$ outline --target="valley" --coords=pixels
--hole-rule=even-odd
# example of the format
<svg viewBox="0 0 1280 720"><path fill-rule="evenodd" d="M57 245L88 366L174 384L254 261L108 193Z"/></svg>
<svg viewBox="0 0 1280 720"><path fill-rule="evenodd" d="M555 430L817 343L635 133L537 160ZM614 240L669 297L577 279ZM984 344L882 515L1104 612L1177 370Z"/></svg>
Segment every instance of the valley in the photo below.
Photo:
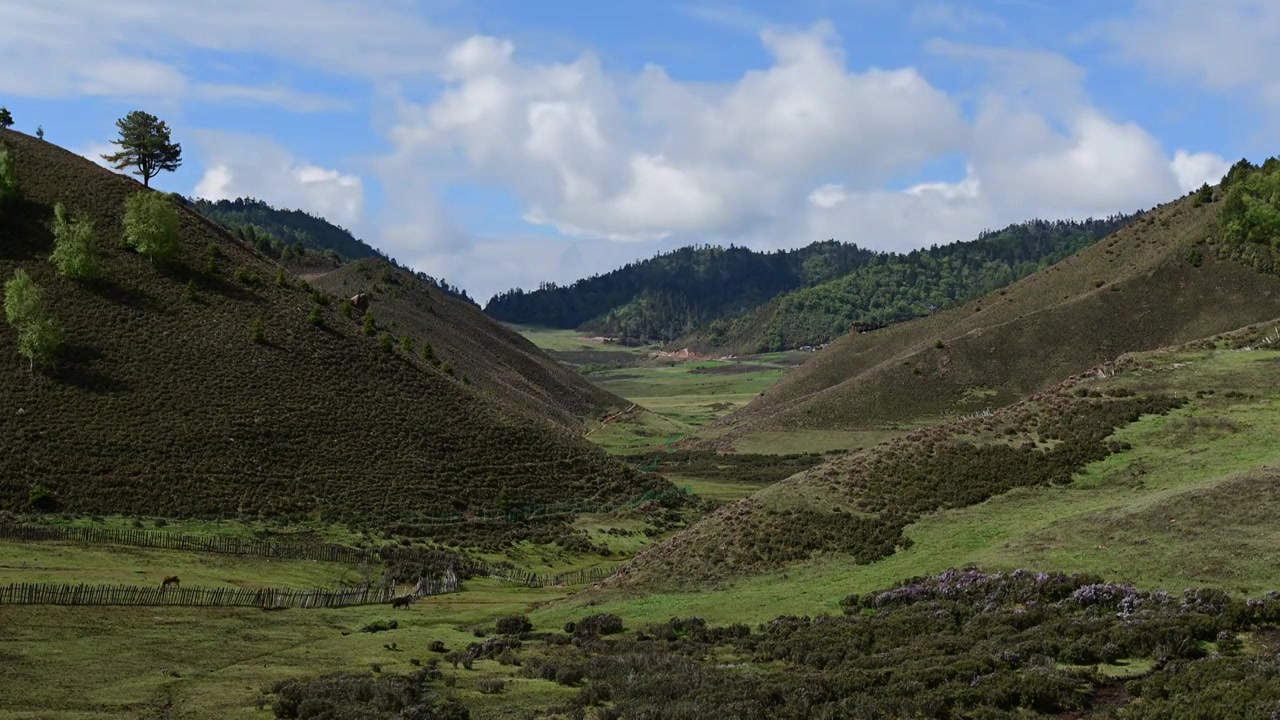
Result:
<svg viewBox="0 0 1280 720"><path fill-rule="evenodd" d="M545 718L1074 717L1253 717L1280 705L1280 572L1270 560L1280 549L1280 320L1279 161L1236 164L1222 181L1138 214L1079 224L1026 224L927 253L876 259L835 243L761 256L706 248L675 253L628 273L681 276L685 256L745 265L753 310L719 287L719 309L788 322L831 290L860 309L816 312L814 350L744 340L729 349L660 327L681 303L647 294L606 311L598 329L631 339L608 343L580 328L515 324L444 281L406 268L324 219L251 201L197 201L151 190L42 139L0 129L0 212L0 272L7 284L0 355L16 359L0 387L0 430L9 440L0 462L0 718ZM957 285L955 259L969 252L987 269ZM883 280L892 292L871 302L860 290ZM509 293L500 302L516 308L532 294Z"/></svg>

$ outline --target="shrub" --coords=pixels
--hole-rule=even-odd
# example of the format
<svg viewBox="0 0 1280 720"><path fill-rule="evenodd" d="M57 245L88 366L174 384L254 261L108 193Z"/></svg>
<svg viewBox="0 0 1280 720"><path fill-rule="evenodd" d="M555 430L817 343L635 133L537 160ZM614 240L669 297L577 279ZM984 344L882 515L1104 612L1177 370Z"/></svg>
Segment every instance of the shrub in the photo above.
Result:
<svg viewBox="0 0 1280 720"><path fill-rule="evenodd" d="M256 273L252 272L246 266L241 266L236 271L234 275L234 280L239 283L246 285L254 285L258 283L259 279Z"/></svg>
<svg viewBox="0 0 1280 720"><path fill-rule="evenodd" d="M379 347L385 352L391 353L394 349L394 343L390 334L384 331L379 337Z"/></svg>
<svg viewBox="0 0 1280 720"><path fill-rule="evenodd" d="M41 512L53 512L57 510L58 504L57 499L53 492L42 485L37 484L31 488L28 494L28 505L34 510Z"/></svg>
<svg viewBox="0 0 1280 720"><path fill-rule="evenodd" d="M422 355L423 359L435 365L440 364L429 341L424 341L422 351Z"/></svg>
<svg viewBox="0 0 1280 720"><path fill-rule="evenodd" d="M283 288L287 286L287 281L283 269L278 269L275 279L275 286Z"/></svg>
<svg viewBox="0 0 1280 720"><path fill-rule="evenodd" d="M609 635L622 632L624 628L622 618L618 615L607 613L602 613L587 616L574 623L574 633L578 635Z"/></svg>
<svg viewBox="0 0 1280 720"><path fill-rule="evenodd" d="M400 338L400 345L403 351L408 354L412 354L414 345L413 340L408 334L403 334Z"/></svg>
<svg viewBox="0 0 1280 720"><path fill-rule="evenodd" d="M313 305L308 316L308 322L315 326L319 326L323 324L323 316L321 307L318 305Z"/></svg>
<svg viewBox="0 0 1280 720"><path fill-rule="evenodd" d="M19 353L28 359L32 370L38 364L42 365L51 362L63 345L64 335L60 325L50 317L40 317L21 326L18 335L18 347Z"/></svg>
<svg viewBox="0 0 1280 720"><path fill-rule="evenodd" d="M340 306L340 312L344 317L351 318L354 312L354 307L350 301L351 300L343 300Z"/></svg>
<svg viewBox="0 0 1280 720"><path fill-rule="evenodd" d="M197 288L194 280L189 280L185 287L183 295L184 301L193 302L197 299Z"/></svg>
<svg viewBox="0 0 1280 720"><path fill-rule="evenodd" d="M39 317L44 311L44 298L43 291L34 281L25 270L17 269L5 285L5 311L6 319L12 326L20 326Z"/></svg>
<svg viewBox="0 0 1280 720"><path fill-rule="evenodd" d="M98 275L98 262L94 247L92 221L81 219L72 222L63 203L56 203L54 210L53 232L55 248L50 259L62 276L75 279L92 279Z"/></svg>
<svg viewBox="0 0 1280 720"><path fill-rule="evenodd" d="M519 635L531 631L533 626L527 616L523 615L514 615L500 618L496 624L496 630L499 634L508 635Z"/></svg>
<svg viewBox="0 0 1280 720"><path fill-rule="evenodd" d="M558 684L568 686L574 685L580 682L584 679L585 675L584 671L578 666L566 665L557 667L554 679Z"/></svg>
<svg viewBox="0 0 1280 720"><path fill-rule="evenodd" d="M133 194L126 202L124 222L125 232L124 238L125 244L151 259L172 257L178 249L179 235L179 217L176 209L162 194L153 192L141 192Z"/></svg>
<svg viewBox="0 0 1280 720"><path fill-rule="evenodd" d="M265 339L265 332L264 325L260 317L253 321L251 328L251 340L255 343L262 343Z"/></svg>
<svg viewBox="0 0 1280 720"><path fill-rule="evenodd" d="M371 312L366 312L363 319L362 331L365 336L373 336L376 332L375 320Z"/></svg>
<svg viewBox="0 0 1280 720"><path fill-rule="evenodd" d="M448 652L444 642L440 640L434 640L429 643L428 648L430 652L439 653L443 653Z"/></svg>
<svg viewBox="0 0 1280 720"><path fill-rule="evenodd" d="M479 681L477 686L479 691L484 694L496 694L502 692L505 688L505 681L499 678L486 678Z"/></svg>

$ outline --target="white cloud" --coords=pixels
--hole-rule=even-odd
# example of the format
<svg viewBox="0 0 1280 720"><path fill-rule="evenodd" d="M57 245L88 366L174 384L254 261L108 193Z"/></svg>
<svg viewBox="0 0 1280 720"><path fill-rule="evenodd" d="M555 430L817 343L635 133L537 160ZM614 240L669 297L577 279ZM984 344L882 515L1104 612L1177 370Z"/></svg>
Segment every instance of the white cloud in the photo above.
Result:
<svg viewBox="0 0 1280 720"><path fill-rule="evenodd" d="M935 154L958 146L964 127L952 102L912 69L849 72L832 29L821 24L806 32L765 31L760 37L775 61L769 68L744 74L736 83L712 87L679 83L652 66L637 76L610 75L589 53L567 63L521 64L510 43L491 38L473 37L452 49L444 74L450 84L437 99L423 106L407 106L390 134L403 154L421 153L424 159L450 153L464 156L475 178L514 188L532 221L549 224L566 233L618 239L663 237L674 234L735 233L802 200L815 177L839 172L850 186L869 187L913 170Z"/></svg>
<svg viewBox="0 0 1280 720"><path fill-rule="evenodd" d="M1136 0L1133 11L1126 17L1108 22L1099 29L1103 37L1109 41L1122 59L1148 67L1156 77L1170 81L1193 81L1213 91L1242 92L1280 110L1280 77L1273 70L1280 62L1280 45L1275 40L1280 34L1280 4L1270 0L1221 0L1208 4L1191 0Z"/></svg>
<svg viewBox="0 0 1280 720"><path fill-rule="evenodd" d="M92 161L102 167L115 170L102 156L104 154L110 154L115 152L120 148L109 143L92 143L80 150L74 151L78 154Z"/></svg>
<svg viewBox="0 0 1280 720"><path fill-rule="evenodd" d="M940 30L954 32L961 32L980 29L1004 28L1006 24L1001 18L968 5L938 0L926 0L913 5L907 21L914 27L924 30Z"/></svg>
<svg viewBox="0 0 1280 720"><path fill-rule="evenodd" d="M319 167L293 157L287 150L269 138L214 131L198 131L193 133L198 151L204 160L204 173L193 191L196 196L212 200L254 197L266 200L278 207L304 210L354 230L362 220L364 194L362 178L332 169Z"/></svg>
<svg viewBox="0 0 1280 720"><path fill-rule="evenodd" d="M270 84L205 83L188 77L191 49L224 54L244 53L377 82L416 77L438 69L445 35L423 19L411 3L397 0L364 3L357 0L274 0L267 4L252 0L191 0L177 3L160 0L50 0L43 2L0 0L0 93L50 98L85 96L189 98L267 103L302 112L333 108L340 101Z"/></svg>
<svg viewBox="0 0 1280 720"><path fill-rule="evenodd" d="M1219 155L1209 152L1191 153L1180 149L1176 152L1172 163L1172 167L1182 191L1187 192L1198 188L1206 183L1214 185L1220 182L1229 169L1232 163Z"/></svg>
<svg viewBox="0 0 1280 720"><path fill-rule="evenodd" d="M807 197L811 204L820 208L829 209L841 204L848 196L843 184L837 183L828 183L817 188Z"/></svg>

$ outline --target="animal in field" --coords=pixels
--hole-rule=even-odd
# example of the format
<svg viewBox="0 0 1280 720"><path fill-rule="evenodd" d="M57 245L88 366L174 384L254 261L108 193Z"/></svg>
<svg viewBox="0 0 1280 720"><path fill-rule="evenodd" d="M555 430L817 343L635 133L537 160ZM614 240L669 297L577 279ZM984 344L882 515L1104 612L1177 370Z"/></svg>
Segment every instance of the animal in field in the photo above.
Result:
<svg viewBox="0 0 1280 720"><path fill-rule="evenodd" d="M178 576L169 576L165 577L162 583L162 588L166 588L171 585L176 587L180 587L180 582Z"/></svg>
<svg viewBox="0 0 1280 720"><path fill-rule="evenodd" d="M407 594L402 596L396 597L391 600L391 605L393 609L406 607L416 601L417 597L411 594Z"/></svg>
<svg viewBox="0 0 1280 720"><path fill-rule="evenodd" d="M350 303L358 309L363 310L367 309L369 301L369 294L361 293L350 298Z"/></svg>

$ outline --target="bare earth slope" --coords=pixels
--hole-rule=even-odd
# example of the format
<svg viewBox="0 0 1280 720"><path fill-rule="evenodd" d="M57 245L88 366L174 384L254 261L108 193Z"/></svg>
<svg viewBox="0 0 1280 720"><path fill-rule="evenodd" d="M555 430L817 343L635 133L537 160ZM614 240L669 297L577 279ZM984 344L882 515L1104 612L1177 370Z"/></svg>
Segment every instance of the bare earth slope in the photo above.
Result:
<svg viewBox="0 0 1280 720"><path fill-rule="evenodd" d="M580 427L584 418L598 419L629 405L624 400L590 383L580 374L552 359L527 339L484 314L479 308L458 300L379 259L362 259L310 279L313 285L344 298L363 293L370 295L370 311L397 336L406 332L420 341L429 341L436 355L479 387L543 417L572 428Z"/></svg>
<svg viewBox="0 0 1280 720"><path fill-rule="evenodd" d="M1280 277L1262 275L1233 262L1215 260L1209 252L1198 267L1187 258L1192 245L1212 235L1220 202L1194 207L1190 197L1156 208L1143 219L1067 259L999 291L952 310L875 331L844 336L742 410L720 421L721 428L732 428L719 444L731 445L734 438L754 431L877 427L889 423L913 424L936 417L996 407L1126 352L1158 348L1222 332L1280 315Z"/></svg>
<svg viewBox="0 0 1280 720"><path fill-rule="evenodd" d="M26 509L36 487L49 491L57 507L74 512L216 517L255 516L335 520L431 536L443 515L492 514L512 505L556 506L629 500L660 482L631 472L573 433L500 402L396 348L387 349L361 332L360 317L343 317L336 298L322 306L322 324L307 321L315 301L294 277L276 285L278 266L216 224L181 207L181 248L175 260L154 263L120 247L124 201L143 187L67 151L19 133L0 131L13 157L23 198L0 211L0 278L23 267L45 290L51 312L66 330L67 346L53 370L32 374L16 351L16 332L6 324L0 331L0 509ZM50 262L52 205L61 200L74 215L93 220L104 276L93 284L59 278ZM265 332L262 343L251 340L251 327L260 318ZM209 270L210 245L221 255Z"/></svg>

